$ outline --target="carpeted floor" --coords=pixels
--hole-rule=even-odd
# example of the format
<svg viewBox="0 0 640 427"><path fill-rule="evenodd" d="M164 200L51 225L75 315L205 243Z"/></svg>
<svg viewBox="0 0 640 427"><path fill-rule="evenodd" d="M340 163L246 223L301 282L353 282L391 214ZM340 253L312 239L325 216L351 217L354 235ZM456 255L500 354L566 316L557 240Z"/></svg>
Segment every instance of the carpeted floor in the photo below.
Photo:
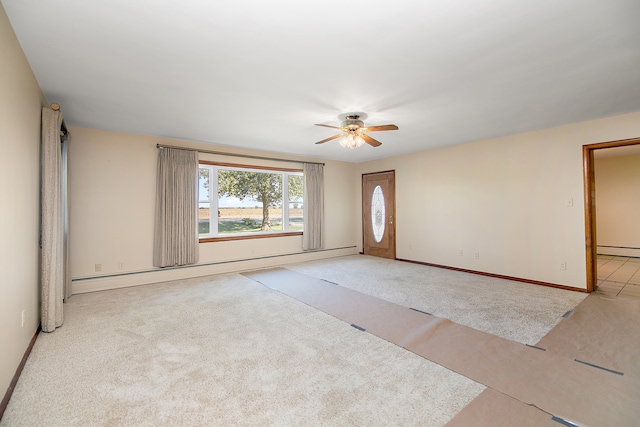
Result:
<svg viewBox="0 0 640 427"><path fill-rule="evenodd" d="M561 316L581 302L588 295L583 293L472 274L367 256L351 256L285 266L291 270L338 283L343 286L405 306L418 309L497 336L526 344L534 345L561 320Z"/></svg>
<svg viewBox="0 0 640 427"><path fill-rule="evenodd" d="M73 296L65 308L65 324L56 333L40 334L0 425L19 426L270 425L384 426L397 425L443 426L485 388L481 385L374 336L356 330L349 325L238 274L223 275ZM517 283L376 258L353 256L293 265L286 268L324 279L517 341L534 344L559 321L562 315L580 302L585 294Z"/></svg>

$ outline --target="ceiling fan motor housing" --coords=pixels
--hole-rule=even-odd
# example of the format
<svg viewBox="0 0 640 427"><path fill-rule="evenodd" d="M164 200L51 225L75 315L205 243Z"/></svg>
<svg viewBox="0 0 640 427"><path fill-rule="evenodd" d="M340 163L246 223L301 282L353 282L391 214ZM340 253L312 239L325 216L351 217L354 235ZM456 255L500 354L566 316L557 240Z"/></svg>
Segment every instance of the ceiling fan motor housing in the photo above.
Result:
<svg viewBox="0 0 640 427"><path fill-rule="evenodd" d="M364 122L360 120L358 115L354 115L350 116L346 116L346 120L341 123L341 128L346 132L357 132L359 129L364 127Z"/></svg>

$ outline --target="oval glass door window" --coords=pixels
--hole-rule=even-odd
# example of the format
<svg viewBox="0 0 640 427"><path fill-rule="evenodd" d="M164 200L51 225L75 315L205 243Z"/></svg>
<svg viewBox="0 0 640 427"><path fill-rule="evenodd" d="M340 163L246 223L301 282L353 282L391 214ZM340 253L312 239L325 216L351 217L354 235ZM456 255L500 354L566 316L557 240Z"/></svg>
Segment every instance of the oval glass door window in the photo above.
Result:
<svg viewBox="0 0 640 427"><path fill-rule="evenodd" d="M377 243L381 242L385 229L385 220L386 216L385 209L385 201L381 186L377 185L373 191L371 207L372 225L372 229L375 241Z"/></svg>

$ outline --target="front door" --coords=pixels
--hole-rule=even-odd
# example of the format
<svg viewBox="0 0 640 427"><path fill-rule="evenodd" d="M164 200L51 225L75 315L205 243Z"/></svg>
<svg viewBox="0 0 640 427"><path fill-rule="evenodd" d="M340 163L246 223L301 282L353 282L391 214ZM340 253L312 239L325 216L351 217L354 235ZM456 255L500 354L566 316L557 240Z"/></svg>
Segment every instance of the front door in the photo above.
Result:
<svg viewBox="0 0 640 427"><path fill-rule="evenodd" d="M362 215L363 219L363 254L395 259L396 255L395 244L395 171L386 171L362 175L363 189L362 199L363 203Z"/></svg>

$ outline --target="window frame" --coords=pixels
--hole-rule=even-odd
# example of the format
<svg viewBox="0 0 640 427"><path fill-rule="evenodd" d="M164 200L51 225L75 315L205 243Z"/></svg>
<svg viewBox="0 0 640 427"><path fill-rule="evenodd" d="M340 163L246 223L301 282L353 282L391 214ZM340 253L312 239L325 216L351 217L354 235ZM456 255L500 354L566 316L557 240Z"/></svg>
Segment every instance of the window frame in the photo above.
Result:
<svg viewBox="0 0 640 427"><path fill-rule="evenodd" d="M201 203L209 203L209 220L210 234L206 237L199 237L199 243L268 238L278 237L299 236L303 235L304 231L263 231L247 233L224 235L217 235L218 219L213 213L219 210L218 201L218 188L217 171L220 169L226 169L246 171L263 171L267 174L269 171L282 173L283 179L282 220L284 228L285 220L288 222L288 208L290 203L288 197L288 183L287 176L296 175L304 176L302 169L262 166L200 160L199 163L199 172L203 165L209 170L209 200L200 199L200 194L198 191L198 205ZM215 225L215 236L211 232ZM214 174L216 179L212 180ZM304 195L302 202L304 206Z"/></svg>

